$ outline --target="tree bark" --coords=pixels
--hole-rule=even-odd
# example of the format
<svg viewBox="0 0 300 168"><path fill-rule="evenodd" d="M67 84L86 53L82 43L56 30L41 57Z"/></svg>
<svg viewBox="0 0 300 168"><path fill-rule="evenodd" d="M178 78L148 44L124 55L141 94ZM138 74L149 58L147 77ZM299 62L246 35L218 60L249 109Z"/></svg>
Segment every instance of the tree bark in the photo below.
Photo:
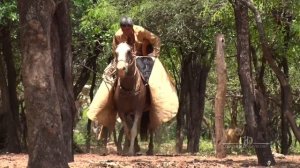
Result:
<svg viewBox="0 0 300 168"><path fill-rule="evenodd" d="M224 54L225 42L224 35L220 34L219 33L216 37L216 56L215 61L216 65L217 81L217 91L215 99L215 133L216 138L215 142L216 148L216 157L219 158L225 158L226 156L226 151L224 146L225 140L223 133L224 131L224 112L226 97L226 93L227 85L226 87L227 81L227 74L225 58Z"/></svg>
<svg viewBox="0 0 300 168"><path fill-rule="evenodd" d="M89 94L91 102L93 100L94 96L94 91L93 93L96 83L96 79L97 75L96 74L97 70L97 66L96 62L95 62L92 67L93 73L91 86ZM89 152L90 152L90 147L91 131L91 127L92 121L89 119L88 118L87 127L86 125L87 131L86 146L86 151Z"/></svg>
<svg viewBox="0 0 300 168"><path fill-rule="evenodd" d="M193 153L195 153L199 151L199 143L201 126L200 111L200 87L199 89L200 83L200 76L201 68L199 64L199 63L194 62L196 56L191 53L188 55L183 57L189 58L187 62L187 75L188 79L187 80L189 85L187 86L188 90L189 101L188 105L188 109L186 112L186 118L187 138L187 151ZM192 71L195 70L194 72Z"/></svg>
<svg viewBox="0 0 300 168"><path fill-rule="evenodd" d="M238 98L232 97L231 102L231 108L230 115L231 117L230 126L228 127L232 128L236 128L237 126L237 122L238 106Z"/></svg>
<svg viewBox="0 0 300 168"><path fill-rule="evenodd" d="M190 56L192 61L188 65L188 76L189 86L188 86L189 98L188 110L186 114L187 134L187 151L193 153L199 152L199 147L201 131L202 122L204 110L205 101L205 97L206 83L208 74L210 67L207 65L208 63L204 61L206 54L203 49L203 53L199 52L199 55L193 55L192 52ZM202 57L200 62L198 57Z"/></svg>
<svg viewBox="0 0 300 168"><path fill-rule="evenodd" d="M28 167L52 167L63 168L68 167L68 161L73 160L72 145L73 116L75 111L75 107L73 95L72 74L71 36L69 19L68 0L61 1L23 0L19 0L18 5L20 17L22 55L23 57L22 70L24 89L24 95L26 107L26 115L28 130L28 152L29 154Z"/></svg>
<svg viewBox="0 0 300 168"><path fill-rule="evenodd" d="M189 98L188 93L188 88L189 82L188 84L188 79L186 79L188 75L187 67L189 66L184 62L183 61L181 68L181 84L180 82L181 88L179 94L179 107L178 112L176 116L177 123L176 128L176 152L178 153L182 153L183 151L183 143L185 135L184 130L186 129L185 126L185 118L184 120L187 111L188 111Z"/></svg>
<svg viewBox="0 0 300 168"><path fill-rule="evenodd" d="M1 150L5 148L6 146L7 129L6 124L6 115L7 103L5 102L6 98L7 95L3 94L9 92L4 90L7 89L6 84L6 77L4 71L4 64L2 52L1 52L0 53L0 148ZM0 33L0 37L1 39L1 35ZM1 26L0 29L2 29ZM1 51L1 47L0 49L0 51ZM0 32L1 34L1 30ZM1 43L0 45L1 46Z"/></svg>
<svg viewBox="0 0 300 168"><path fill-rule="evenodd" d="M179 101L179 110L177 116L177 124L176 135L177 139L176 144L176 151L181 153L182 149L182 145L184 137L184 132L186 129L187 141L187 151L193 153L199 152L199 146L201 131L201 125L203 117L205 101L205 97L206 83L208 75L210 68L210 64L211 60L208 59L207 54L207 49L200 45L199 47L191 50L198 52L190 52L186 50L179 50L183 58L181 65L181 89Z"/></svg>
<svg viewBox="0 0 300 168"><path fill-rule="evenodd" d="M2 59L0 56L0 76L4 78L2 80L0 77L0 91L1 95L0 100L0 120L2 121L0 127L1 138L0 142L4 144L0 144L7 152L18 153L20 152L20 144L18 139L17 128L15 124L13 119L12 112L10 104L10 99L8 99L9 95L9 90L6 82L4 64Z"/></svg>
<svg viewBox="0 0 300 168"><path fill-rule="evenodd" d="M2 69L4 81L3 85L5 85L3 89L5 89L3 93L4 94L8 94L5 96L6 102L10 108L6 107L6 110L7 114L5 115L6 119L6 127L9 131L7 132L6 149L7 152L17 153L21 153L21 148L20 144L19 135L20 126L19 117L18 102L16 88L17 90L16 77L16 73L13 56L12 49L9 24L7 26L3 26L0 30L0 49L2 49L4 63L3 61L1 65L3 69Z"/></svg>
<svg viewBox="0 0 300 168"><path fill-rule="evenodd" d="M68 161L73 161L73 131L74 123L76 112L75 102L73 90L72 63L71 38L71 29L70 20L69 1L65 0L57 3L54 15L53 17L54 19L52 23L52 34L57 34L57 36L52 36L51 40L53 45L52 47L52 51L59 51L55 53L52 56L54 62L53 66L55 71L54 79L56 82L56 86L59 99L62 116L63 128L64 139L66 150L66 156Z"/></svg>
<svg viewBox="0 0 300 168"><path fill-rule="evenodd" d="M265 166L275 165L275 161L271 151L270 142L269 144L268 135L266 129L266 113L264 101L260 88L255 88L255 81L253 81L251 63L250 54L249 21L248 12L248 8L241 4L240 1L235 1L233 4L234 11L236 23L237 37L237 52L238 68L239 76L241 84L243 96L243 104L245 112L245 116L247 124L247 129L246 131L249 138L253 140L253 144L256 152L258 160L258 164Z"/></svg>
<svg viewBox="0 0 300 168"><path fill-rule="evenodd" d="M283 9L284 10L279 10L272 12L275 16L276 22L280 28L284 28L281 30L284 35L284 48L283 55L280 59L278 64L282 67L283 71L284 74L286 78L289 78L289 70L287 56L288 48L290 39L291 29L292 16L287 11ZM287 119L285 116L283 103L282 105L281 103L281 153L285 155L288 154L289 149L290 145L290 141L292 140L291 136L289 136L290 132L289 131L289 127ZM281 99L284 99L284 94L282 86L281 87Z"/></svg>

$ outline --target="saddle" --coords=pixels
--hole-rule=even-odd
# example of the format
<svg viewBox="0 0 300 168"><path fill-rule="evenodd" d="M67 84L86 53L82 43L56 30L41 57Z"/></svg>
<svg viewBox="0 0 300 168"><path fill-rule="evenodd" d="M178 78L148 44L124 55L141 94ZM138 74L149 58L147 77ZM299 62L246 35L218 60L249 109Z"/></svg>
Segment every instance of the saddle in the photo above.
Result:
<svg viewBox="0 0 300 168"><path fill-rule="evenodd" d="M140 73L141 73L142 78L145 84L146 85L147 85L153 68L154 62L154 60L150 57L137 57L136 60L136 64Z"/></svg>

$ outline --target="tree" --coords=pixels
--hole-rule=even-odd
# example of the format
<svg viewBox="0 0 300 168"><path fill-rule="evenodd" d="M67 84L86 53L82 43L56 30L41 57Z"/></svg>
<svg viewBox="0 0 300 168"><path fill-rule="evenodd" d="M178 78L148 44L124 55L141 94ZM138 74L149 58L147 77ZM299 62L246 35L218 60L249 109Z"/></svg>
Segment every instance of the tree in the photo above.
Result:
<svg viewBox="0 0 300 168"><path fill-rule="evenodd" d="M20 131L19 110L19 105L17 95L17 73L15 65L15 53L13 53L13 45L12 47L13 39L12 40L13 32L13 27L16 22L16 16L15 18L16 10L16 6L15 2L1 1L0 4L3 8L2 9L2 18L0 18L0 51L1 73L1 86L0 90L3 101L0 100L0 104L2 102L2 110L0 105L0 111L4 112L0 117L3 122L1 122L3 132L0 130L0 134L3 134L3 138L6 150L8 152L18 153L21 152L21 148L19 135Z"/></svg>
<svg viewBox="0 0 300 168"><path fill-rule="evenodd" d="M16 90L16 72L13 59L13 56L11 43L9 27L5 25L0 31L0 44L2 44L3 58L4 62L1 63L1 69L3 77L2 82L3 84L1 89L3 98L4 103L3 107L7 106L4 114L5 121L7 130L7 134L6 147L7 152L19 153L21 151L20 142L18 137L20 124L19 121L18 102ZM2 59L1 56L0 54L0 59Z"/></svg>
<svg viewBox="0 0 300 168"><path fill-rule="evenodd" d="M243 5L238 1L231 2L233 6L236 21L237 41L237 50L238 70L241 86L243 97L243 104L247 126L247 134L253 141L254 146L257 156L258 160L258 164L266 166L274 165L275 161L271 151L270 142L268 134L266 127L267 123L266 109L264 101L264 96L261 92L261 88L255 86L255 82L252 76L251 58L250 51L250 38L248 8ZM263 144L261 145L254 145L256 144Z"/></svg>
<svg viewBox="0 0 300 168"><path fill-rule="evenodd" d="M26 115L28 126L28 145L29 158L28 167L68 167L67 161L73 161L72 144L72 139L73 121L75 109L72 82L71 30L69 16L69 0L60 1L24 0L19 0L18 5L20 18L21 36L20 35L23 60L22 70L26 110Z"/></svg>
<svg viewBox="0 0 300 168"><path fill-rule="evenodd" d="M291 92L291 88L288 80L284 73L280 69L273 58L273 55L272 50L270 45L269 47L267 36L266 38L265 33L264 26L261 19L260 13L253 4L250 0L249 1L243 0L239 0L246 6L254 13L260 40L262 49L263 51L263 56L266 60L275 74L280 84L282 92L281 91L282 97L282 105L281 107L283 112L286 116L287 119L290 124L294 134L298 141L300 141L300 132L295 120L295 117L291 110L292 97Z"/></svg>
<svg viewBox="0 0 300 168"><path fill-rule="evenodd" d="M217 76L218 80L216 97L215 98L215 133L216 139L215 137L216 153L216 157L218 158L222 158L226 157L226 151L224 145L225 141L223 131L224 133L224 111L226 96L226 92L227 76L225 59L224 50L225 46L225 42L224 35L220 34L219 33L216 37L216 56L215 60L216 66Z"/></svg>

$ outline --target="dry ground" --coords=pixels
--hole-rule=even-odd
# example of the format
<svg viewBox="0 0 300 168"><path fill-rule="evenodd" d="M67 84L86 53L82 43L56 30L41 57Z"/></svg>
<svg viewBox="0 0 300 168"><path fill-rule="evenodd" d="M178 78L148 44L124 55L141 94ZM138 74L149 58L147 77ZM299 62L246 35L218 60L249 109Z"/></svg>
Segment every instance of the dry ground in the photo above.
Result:
<svg viewBox="0 0 300 168"><path fill-rule="evenodd" d="M197 167L201 168L210 167L231 167L258 167L257 164L256 156L238 156L232 155L228 156L224 159L218 159L212 156L207 157L205 156L196 156L188 155L174 156L170 155L166 156L135 156L133 157L121 156L114 154L102 156L95 154L75 154L75 161L68 164L72 168L95 168L108 167L115 168L146 167L160 167L165 168L184 167ZM0 155L0 168L25 168L27 164L28 159L28 155L24 154L7 154L3 155ZM274 167L287 168L295 168L300 167L300 155L290 155L283 158L276 158L277 165Z"/></svg>

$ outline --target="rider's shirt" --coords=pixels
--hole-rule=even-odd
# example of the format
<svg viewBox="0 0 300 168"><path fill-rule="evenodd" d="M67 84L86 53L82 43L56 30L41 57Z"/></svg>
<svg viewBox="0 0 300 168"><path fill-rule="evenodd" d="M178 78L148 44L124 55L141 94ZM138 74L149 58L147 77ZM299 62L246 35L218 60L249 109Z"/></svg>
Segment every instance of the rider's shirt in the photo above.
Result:
<svg viewBox="0 0 300 168"><path fill-rule="evenodd" d="M160 41L159 37L142 27L141 26L133 25L134 35L134 39L130 39L123 33L121 29L118 30L115 35L113 39L112 47L114 56L115 56L115 50L118 44L122 42L127 42L132 48L136 55L145 55L143 51L144 49L143 47L147 46L148 43L152 44L153 46L155 56L159 56L160 52Z"/></svg>

